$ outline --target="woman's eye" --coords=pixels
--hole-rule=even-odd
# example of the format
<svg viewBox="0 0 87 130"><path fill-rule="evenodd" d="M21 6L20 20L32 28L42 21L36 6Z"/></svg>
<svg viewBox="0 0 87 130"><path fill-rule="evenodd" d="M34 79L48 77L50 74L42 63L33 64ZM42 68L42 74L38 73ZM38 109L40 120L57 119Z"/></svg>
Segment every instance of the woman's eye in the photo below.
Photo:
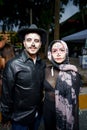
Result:
<svg viewBox="0 0 87 130"><path fill-rule="evenodd" d="M55 49L53 49L52 52L57 52L57 50Z"/></svg>
<svg viewBox="0 0 87 130"><path fill-rule="evenodd" d="M62 52L66 51L64 49L60 49L61 53Z"/></svg>

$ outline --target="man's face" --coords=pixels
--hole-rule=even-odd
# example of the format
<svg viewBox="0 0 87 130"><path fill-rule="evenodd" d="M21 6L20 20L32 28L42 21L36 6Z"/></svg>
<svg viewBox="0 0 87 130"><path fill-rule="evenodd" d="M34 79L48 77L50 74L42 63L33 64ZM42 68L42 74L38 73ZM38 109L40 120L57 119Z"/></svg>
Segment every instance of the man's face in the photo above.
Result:
<svg viewBox="0 0 87 130"><path fill-rule="evenodd" d="M61 63L65 60L66 56L66 51L64 47L61 43L56 42L52 47L52 53L51 51L52 55L52 56L55 62L60 63Z"/></svg>
<svg viewBox="0 0 87 130"><path fill-rule="evenodd" d="M41 38L39 34L35 33L30 33L25 35L25 39L23 43L25 48L29 54L30 55L36 55L40 48L42 43L41 40Z"/></svg>

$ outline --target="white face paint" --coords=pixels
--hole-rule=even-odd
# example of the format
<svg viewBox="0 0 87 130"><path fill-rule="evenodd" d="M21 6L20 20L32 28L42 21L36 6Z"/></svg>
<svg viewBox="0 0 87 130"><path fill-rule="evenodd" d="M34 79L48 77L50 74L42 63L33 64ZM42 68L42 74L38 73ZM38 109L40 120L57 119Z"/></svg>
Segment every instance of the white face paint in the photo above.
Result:
<svg viewBox="0 0 87 130"><path fill-rule="evenodd" d="M66 51L63 45L64 44L62 44L58 42L57 42L53 44L52 48L52 52L51 53L53 54L51 54L55 62L60 63L61 63L65 60L66 56Z"/></svg>
<svg viewBox="0 0 87 130"><path fill-rule="evenodd" d="M35 33L30 33L25 35L25 39L23 43L25 48L30 56L35 55L36 55L40 48L42 43L41 40L41 38L39 34Z"/></svg>

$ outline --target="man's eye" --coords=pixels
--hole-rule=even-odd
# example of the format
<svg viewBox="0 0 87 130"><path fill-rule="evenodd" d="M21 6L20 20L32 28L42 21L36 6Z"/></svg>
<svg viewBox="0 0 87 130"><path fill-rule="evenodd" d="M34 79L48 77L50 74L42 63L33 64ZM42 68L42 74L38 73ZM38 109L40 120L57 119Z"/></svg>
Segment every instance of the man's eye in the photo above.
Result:
<svg viewBox="0 0 87 130"><path fill-rule="evenodd" d="M30 42L32 40L29 38L25 40L28 42Z"/></svg>
<svg viewBox="0 0 87 130"><path fill-rule="evenodd" d="M36 42L40 42L39 39L35 39L34 41Z"/></svg>

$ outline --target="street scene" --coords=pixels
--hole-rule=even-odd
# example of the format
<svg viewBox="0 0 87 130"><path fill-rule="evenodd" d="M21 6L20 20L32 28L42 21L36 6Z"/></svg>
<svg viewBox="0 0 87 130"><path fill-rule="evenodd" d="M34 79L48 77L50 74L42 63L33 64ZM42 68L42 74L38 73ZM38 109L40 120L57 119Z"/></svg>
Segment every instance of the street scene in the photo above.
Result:
<svg viewBox="0 0 87 130"><path fill-rule="evenodd" d="M0 0L0 63L0 130L46 130L57 130L87 130L87 0L24 0L26 1L20 0ZM77 112L79 108L79 113Z"/></svg>

